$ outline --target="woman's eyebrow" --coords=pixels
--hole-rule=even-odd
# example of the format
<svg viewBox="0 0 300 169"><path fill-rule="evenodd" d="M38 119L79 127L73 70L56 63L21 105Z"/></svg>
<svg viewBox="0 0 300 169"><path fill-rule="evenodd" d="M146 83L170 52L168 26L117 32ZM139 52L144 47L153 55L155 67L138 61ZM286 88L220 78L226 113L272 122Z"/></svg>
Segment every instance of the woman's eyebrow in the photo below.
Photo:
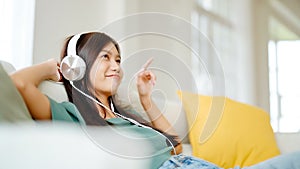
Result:
<svg viewBox="0 0 300 169"><path fill-rule="evenodd" d="M112 52L111 52L108 50L104 50L106 49L102 50L101 49L100 53L103 52L105 52L111 55L113 55ZM122 57L118 54L115 56L120 58Z"/></svg>
<svg viewBox="0 0 300 169"><path fill-rule="evenodd" d="M104 50L99 51L101 52L105 52L111 54L113 54L108 50L102 49Z"/></svg>

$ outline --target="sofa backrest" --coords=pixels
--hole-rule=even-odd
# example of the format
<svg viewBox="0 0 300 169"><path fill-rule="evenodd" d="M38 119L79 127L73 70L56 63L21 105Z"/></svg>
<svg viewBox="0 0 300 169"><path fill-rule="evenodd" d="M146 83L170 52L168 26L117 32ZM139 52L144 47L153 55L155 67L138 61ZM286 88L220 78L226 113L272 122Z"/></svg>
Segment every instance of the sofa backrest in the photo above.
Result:
<svg viewBox="0 0 300 169"><path fill-rule="evenodd" d="M14 66L10 63L2 60L0 60L0 65L1 63L4 69L7 73L10 73L16 70Z"/></svg>
<svg viewBox="0 0 300 169"><path fill-rule="evenodd" d="M66 92L62 83L60 82L47 81L43 81L39 86L39 88L41 91L43 93L55 100L55 101L60 102L68 101L67 93Z"/></svg>

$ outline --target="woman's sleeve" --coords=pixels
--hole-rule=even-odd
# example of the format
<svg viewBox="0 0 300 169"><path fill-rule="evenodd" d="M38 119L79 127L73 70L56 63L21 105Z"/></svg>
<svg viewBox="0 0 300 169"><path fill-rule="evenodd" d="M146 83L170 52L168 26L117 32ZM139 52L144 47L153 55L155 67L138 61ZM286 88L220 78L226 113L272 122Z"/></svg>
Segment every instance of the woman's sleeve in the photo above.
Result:
<svg viewBox="0 0 300 169"><path fill-rule="evenodd" d="M52 119L54 121L58 121L73 122L85 124L85 123L81 115L75 105L69 102L63 102L59 103L52 99L53 98L48 97L50 103Z"/></svg>

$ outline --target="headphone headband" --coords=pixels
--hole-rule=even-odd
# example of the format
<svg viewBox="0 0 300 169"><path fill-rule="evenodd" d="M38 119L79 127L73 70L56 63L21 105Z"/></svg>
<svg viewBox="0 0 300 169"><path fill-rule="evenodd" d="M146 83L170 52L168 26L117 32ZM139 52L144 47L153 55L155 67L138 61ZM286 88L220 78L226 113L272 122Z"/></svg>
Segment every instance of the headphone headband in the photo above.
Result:
<svg viewBox="0 0 300 169"><path fill-rule="evenodd" d="M77 55L76 48L77 42L80 37L82 34L81 32L81 34L77 34L72 37L69 42L67 46L67 53L68 57L70 55Z"/></svg>

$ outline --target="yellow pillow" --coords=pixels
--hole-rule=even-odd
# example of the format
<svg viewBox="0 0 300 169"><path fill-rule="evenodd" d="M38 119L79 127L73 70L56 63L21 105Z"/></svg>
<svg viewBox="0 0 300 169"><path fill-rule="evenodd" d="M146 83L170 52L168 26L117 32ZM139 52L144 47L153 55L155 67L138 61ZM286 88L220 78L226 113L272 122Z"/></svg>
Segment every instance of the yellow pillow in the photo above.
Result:
<svg viewBox="0 0 300 169"><path fill-rule="evenodd" d="M259 108L238 102L222 96L214 97L195 94L187 92L179 91L178 94L182 102L187 117L189 128L189 137L194 156L204 159L224 168L231 168L237 166L243 167L252 165L280 154L270 122L269 114Z"/></svg>

